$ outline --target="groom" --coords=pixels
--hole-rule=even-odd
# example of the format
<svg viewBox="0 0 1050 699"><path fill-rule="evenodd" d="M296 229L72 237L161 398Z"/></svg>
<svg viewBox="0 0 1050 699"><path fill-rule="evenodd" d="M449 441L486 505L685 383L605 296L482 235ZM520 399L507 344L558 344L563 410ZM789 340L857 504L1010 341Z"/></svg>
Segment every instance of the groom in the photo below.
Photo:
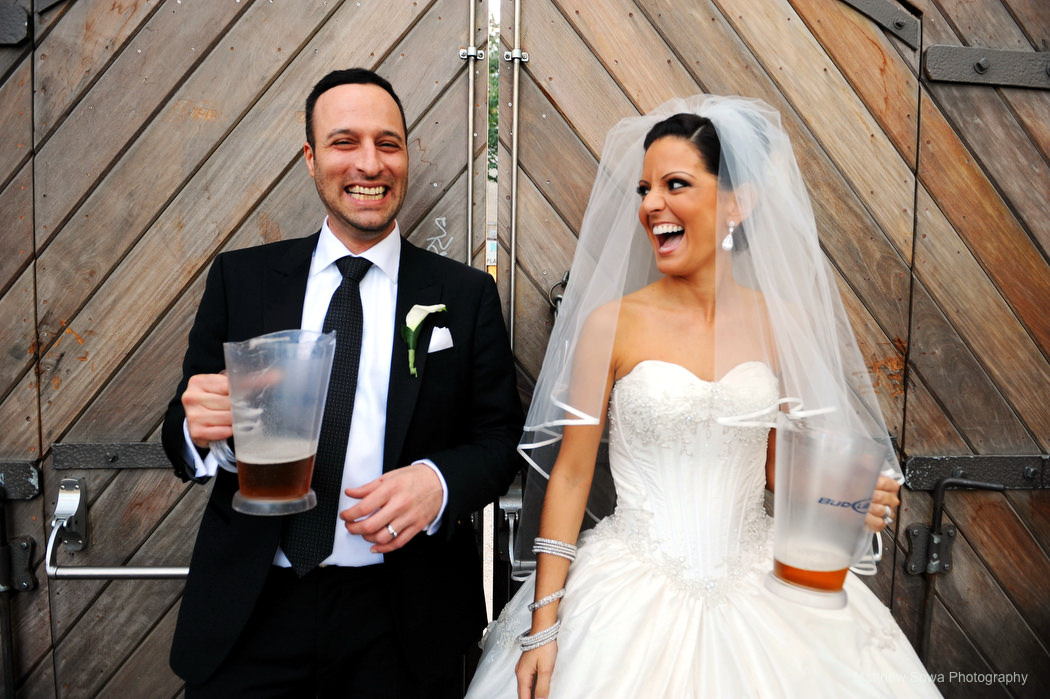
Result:
<svg viewBox="0 0 1050 699"><path fill-rule="evenodd" d="M478 637L486 621L480 561L469 516L505 492L518 466L515 449L523 423L511 353L495 285L487 274L420 249L403 240L395 218L405 198L408 177L407 130L402 105L388 82L371 71L357 68L332 72L315 85L307 100L305 162L328 217L313 236L220 254L212 265L184 359L182 380L164 418L163 443L178 476L202 482L214 475L214 486L200 525L173 641L170 665L187 682L186 697L283 696L459 697L462 651ZM326 329L346 288L358 310L359 358L340 403L350 416L348 427L329 428L327 411L313 484L320 502L335 502L315 535L299 514L281 517L243 515L231 509L237 475L215 467L206 445L233 435L222 343L291 328ZM409 348L399 332L414 305L445 305L424 321L410 372ZM322 452L338 454L333 485L325 488L318 480ZM300 553L304 546L320 550L313 558ZM352 334L337 329L337 346Z"/></svg>

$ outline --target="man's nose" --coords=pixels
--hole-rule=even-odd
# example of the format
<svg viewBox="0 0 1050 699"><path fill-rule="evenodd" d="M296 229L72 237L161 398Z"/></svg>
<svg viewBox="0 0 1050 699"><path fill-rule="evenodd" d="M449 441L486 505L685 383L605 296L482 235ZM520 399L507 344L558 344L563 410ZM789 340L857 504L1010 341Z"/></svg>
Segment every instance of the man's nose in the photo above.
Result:
<svg viewBox="0 0 1050 699"><path fill-rule="evenodd" d="M379 152L375 144L369 143L365 143L357 151L356 167L365 176L373 177L379 174L383 167Z"/></svg>

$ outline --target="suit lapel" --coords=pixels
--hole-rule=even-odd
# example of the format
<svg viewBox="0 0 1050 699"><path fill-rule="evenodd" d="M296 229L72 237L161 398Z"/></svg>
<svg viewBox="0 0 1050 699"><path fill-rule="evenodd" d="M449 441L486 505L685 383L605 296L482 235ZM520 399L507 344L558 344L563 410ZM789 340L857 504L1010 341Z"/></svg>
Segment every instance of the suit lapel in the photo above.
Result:
<svg viewBox="0 0 1050 699"><path fill-rule="evenodd" d="M302 314L310 266L313 252L316 246L319 234L314 235L294 241L288 246L276 246L265 273L263 308L263 333L300 328L302 323Z"/></svg>
<svg viewBox="0 0 1050 699"><path fill-rule="evenodd" d="M384 453L384 471L404 465L397 462L414 412L425 368L432 326L429 322L419 337L415 355L415 364L418 376L413 378L409 371L407 345L401 337L400 332L409 311L414 304L428 305L440 303L442 298L442 287L424 263L424 253L402 238L398 278L395 325L387 407L387 423Z"/></svg>

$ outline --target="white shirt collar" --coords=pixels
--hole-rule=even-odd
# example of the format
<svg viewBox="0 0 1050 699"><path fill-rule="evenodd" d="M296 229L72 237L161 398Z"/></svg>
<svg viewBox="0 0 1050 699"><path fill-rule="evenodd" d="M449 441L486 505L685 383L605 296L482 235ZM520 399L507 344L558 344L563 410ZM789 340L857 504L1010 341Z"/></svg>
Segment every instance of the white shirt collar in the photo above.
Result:
<svg viewBox="0 0 1050 699"><path fill-rule="evenodd" d="M378 268L396 285L398 276L401 246L400 241L401 236L398 224L395 221L395 228L390 234L360 255L372 262L373 266ZM334 265L335 261L351 253L331 231L326 217L321 229L319 240L314 253L309 276L313 276L324 270L330 265Z"/></svg>

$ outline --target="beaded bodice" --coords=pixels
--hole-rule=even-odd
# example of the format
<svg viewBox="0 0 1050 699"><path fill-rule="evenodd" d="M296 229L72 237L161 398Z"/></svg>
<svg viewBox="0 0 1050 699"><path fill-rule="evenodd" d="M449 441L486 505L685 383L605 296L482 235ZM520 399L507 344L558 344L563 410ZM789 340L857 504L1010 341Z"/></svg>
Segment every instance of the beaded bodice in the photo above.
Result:
<svg viewBox="0 0 1050 699"><path fill-rule="evenodd" d="M679 365L646 359L617 381L610 401L609 416L610 463L617 493L616 513L598 526L595 535L617 535L677 568L676 576L711 589L718 581L733 577L733 569L752 565L754 554L764 555L769 534L769 521L762 509L768 429L719 425L717 417L741 415L775 403L778 382L766 364L745 361L716 382L704 381Z"/></svg>

